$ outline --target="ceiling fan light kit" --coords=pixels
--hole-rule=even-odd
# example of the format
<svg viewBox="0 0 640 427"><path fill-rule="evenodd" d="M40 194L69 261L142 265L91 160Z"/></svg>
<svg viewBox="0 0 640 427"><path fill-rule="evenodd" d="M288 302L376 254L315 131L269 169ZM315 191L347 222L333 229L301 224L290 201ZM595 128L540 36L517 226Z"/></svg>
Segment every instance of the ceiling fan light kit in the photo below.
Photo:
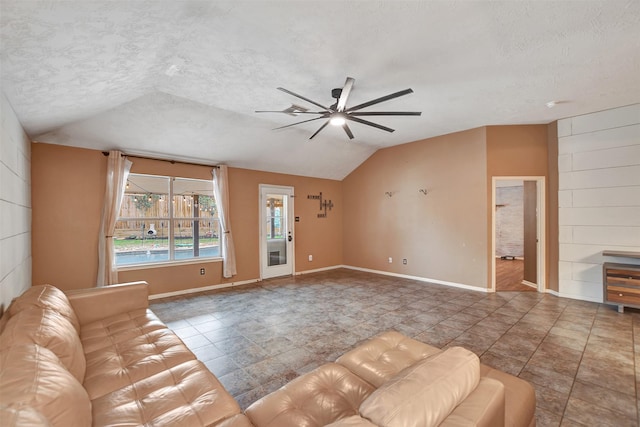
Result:
<svg viewBox="0 0 640 427"><path fill-rule="evenodd" d="M334 126L341 126L345 124L346 123L346 119L341 115L337 113L333 115L330 120L330 124Z"/></svg>
<svg viewBox="0 0 640 427"><path fill-rule="evenodd" d="M354 136L346 122L350 121L366 125L389 132L394 132L394 129L360 118L363 116L420 116L422 112L394 111L359 111L362 109L402 96L413 93L412 89L407 89L397 92L348 108L347 107L347 102L356 80L348 76L343 87L344 88L336 88L331 91L332 96L336 101L333 105L327 107L315 101L281 87L276 88L279 90L321 108L321 111L299 111L288 108L281 111L265 110L255 111L259 113L312 114L319 116L313 118L287 125L275 128L274 130L286 128L313 121L323 119L327 119L321 126L309 139L312 139L329 124L336 126L341 126L349 138L353 140Z"/></svg>

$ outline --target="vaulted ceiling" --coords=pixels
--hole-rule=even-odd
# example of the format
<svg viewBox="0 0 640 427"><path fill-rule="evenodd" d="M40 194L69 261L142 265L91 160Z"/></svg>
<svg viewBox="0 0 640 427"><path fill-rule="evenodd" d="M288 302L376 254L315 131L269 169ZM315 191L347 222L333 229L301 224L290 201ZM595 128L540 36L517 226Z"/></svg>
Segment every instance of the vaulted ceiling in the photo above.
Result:
<svg viewBox="0 0 640 427"><path fill-rule="evenodd" d="M0 32L1 88L32 141L104 150L117 148L127 153L211 164L221 162L237 167L342 180L377 149L484 125L546 123L561 118L640 102L640 2L636 1L266 1L48 1L0 0ZM295 104L314 109L311 104L275 89L280 86L324 104L332 104L331 89L341 87L348 75L356 79L348 104L353 105L410 87L416 92L375 106L374 110L423 111L421 117L374 117L373 121L395 129L394 134L355 123L349 125L356 138L350 141L341 128L329 126L309 142L321 120L279 130L271 129L305 119L284 114L256 114L254 110L282 110ZM544 105L550 101L559 101L553 109Z"/></svg>

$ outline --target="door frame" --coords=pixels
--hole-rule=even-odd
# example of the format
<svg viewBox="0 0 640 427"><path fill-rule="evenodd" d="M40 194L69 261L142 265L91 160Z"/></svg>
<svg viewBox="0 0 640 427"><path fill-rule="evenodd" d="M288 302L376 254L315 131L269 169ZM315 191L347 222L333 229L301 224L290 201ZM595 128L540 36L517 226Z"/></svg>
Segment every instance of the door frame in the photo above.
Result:
<svg viewBox="0 0 640 427"><path fill-rule="evenodd" d="M496 247L496 185L498 181L509 180L536 181L537 193L537 234L538 238L537 247L537 282L536 287L538 292L546 292L546 203L545 205L546 194L545 190L546 180L544 176L492 176L492 183L491 212L491 250L490 254L491 262L491 283L490 292L496 292L496 261L495 257Z"/></svg>
<svg viewBox="0 0 640 427"><path fill-rule="evenodd" d="M258 204L259 210L258 214L259 228L259 248L260 276L261 280L274 277L280 277L294 274L295 270L295 242L294 211L294 187L290 186L286 186L265 184L259 184ZM266 273L268 266L267 247L267 243L265 239L266 231L265 227L264 214L265 201L262 196L268 192L272 192L276 194L284 194L288 196L287 201L287 230L292 237L291 241L287 242L285 237L285 243L287 246L287 265L290 265L290 272L287 266L287 271L283 274L270 275Z"/></svg>

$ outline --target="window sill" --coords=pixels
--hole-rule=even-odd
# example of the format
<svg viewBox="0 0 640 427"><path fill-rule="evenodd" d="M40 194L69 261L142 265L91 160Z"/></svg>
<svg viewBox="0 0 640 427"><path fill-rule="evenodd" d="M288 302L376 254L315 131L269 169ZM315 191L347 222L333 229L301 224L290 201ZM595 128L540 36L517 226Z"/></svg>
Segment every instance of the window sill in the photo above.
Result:
<svg viewBox="0 0 640 427"><path fill-rule="evenodd" d="M169 267L180 265L200 264L205 263L217 262L221 262L224 260L220 257L214 257L212 258L197 258L185 260L173 261L160 262L140 264L132 264L124 266L116 267L118 272L123 271L127 271L149 269Z"/></svg>

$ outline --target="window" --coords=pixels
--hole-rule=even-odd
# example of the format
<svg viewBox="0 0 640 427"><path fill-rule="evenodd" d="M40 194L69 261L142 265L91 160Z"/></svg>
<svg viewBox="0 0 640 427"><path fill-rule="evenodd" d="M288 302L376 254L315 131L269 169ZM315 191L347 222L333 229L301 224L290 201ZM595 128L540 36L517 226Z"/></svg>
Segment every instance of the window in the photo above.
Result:
<svg viewBox="0 0 640 427"><path fill-rule="evenodd" d="M114 241L117 266L163 262L200 258L220 257L218 214L213 197L213 181L135 174L130 174L128 180L114 235Z"/></svg>

